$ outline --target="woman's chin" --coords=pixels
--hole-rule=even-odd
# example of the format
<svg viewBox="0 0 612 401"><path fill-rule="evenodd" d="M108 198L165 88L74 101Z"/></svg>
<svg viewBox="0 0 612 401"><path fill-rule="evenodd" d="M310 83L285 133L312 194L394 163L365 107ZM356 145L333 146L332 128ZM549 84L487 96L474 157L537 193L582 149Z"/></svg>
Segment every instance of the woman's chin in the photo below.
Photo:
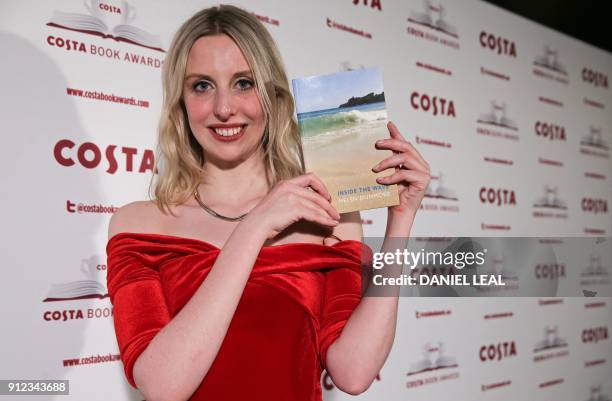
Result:
<svg viewBox="0 0 612 401"><path fill-rule="evenodd" d="M240 164L244 162L250 158L253 152L235 151L237 152L222 152L211 154L206 152L204 159L216 165L223 166L235 166Z"/></svg>

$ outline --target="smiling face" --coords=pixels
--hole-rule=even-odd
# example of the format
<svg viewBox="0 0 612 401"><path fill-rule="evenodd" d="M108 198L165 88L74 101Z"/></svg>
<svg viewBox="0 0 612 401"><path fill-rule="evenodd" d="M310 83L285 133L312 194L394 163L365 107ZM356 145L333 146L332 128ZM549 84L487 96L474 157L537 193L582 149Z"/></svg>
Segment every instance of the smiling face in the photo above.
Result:
<svg viewBox="0 0 612 401"><path fill-rule="evenodd" d="M266 123L265 115L255 87L253 74L241 50L229 36L221 34L212 36L204 36L195 41L188 55L183 92L183 99L188 116L189 125L197 141L203 149L205 162L209 161L221 165L235 165L249 158L257 149L262 140Z"/></svg>

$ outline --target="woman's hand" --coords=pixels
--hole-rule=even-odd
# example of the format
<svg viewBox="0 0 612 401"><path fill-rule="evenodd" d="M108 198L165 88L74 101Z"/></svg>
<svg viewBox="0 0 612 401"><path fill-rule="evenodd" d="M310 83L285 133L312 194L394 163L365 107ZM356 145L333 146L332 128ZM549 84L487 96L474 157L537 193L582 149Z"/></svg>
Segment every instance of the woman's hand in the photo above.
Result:
<svg viewBox="0 0 612 401"><path fill-rule="evenodd" d="M331 203L331 196L322 181L314 173L308 173L300 176L278 182L266 196L249 213L241 224L251 224L268 239L273 238L292 224L302 219L334 228L339 222L340 216Z"/></svg>
<svg viewBox="0 0 612 401"><path fill-rule="evenodd" d="M385 139L377 141L375 145L377 149L388 149L393 151L393 155L383 160L371 169L372 171L379 172L389 168L394 168L394 173L384 177L377 178L377 182L384 185L397 184L399 193L399 205L389 207L389 211L394 215L414 214L418 209L424 196L430 180L430 169L428 164L411 143L406 140L392 122L389 122L387 126L391 135L391 139Z"/></svg>

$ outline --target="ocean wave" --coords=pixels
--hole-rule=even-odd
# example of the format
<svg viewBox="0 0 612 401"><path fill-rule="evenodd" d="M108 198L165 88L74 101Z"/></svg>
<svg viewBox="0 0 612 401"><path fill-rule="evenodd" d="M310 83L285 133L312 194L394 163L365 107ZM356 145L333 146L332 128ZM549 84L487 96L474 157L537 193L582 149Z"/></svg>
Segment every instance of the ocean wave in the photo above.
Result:
<svg viewBox="0 0 612 401"><path fill-rule="evenodd" d="M357 110L351 110L347 112L340 112L332 114L326 114L313 117L309 117L299 120L301 131L303 136L308 137L321 134L327 132L352 127L364 123L387 119L387 113L384 109L382 110L363 111Z"/></svg>

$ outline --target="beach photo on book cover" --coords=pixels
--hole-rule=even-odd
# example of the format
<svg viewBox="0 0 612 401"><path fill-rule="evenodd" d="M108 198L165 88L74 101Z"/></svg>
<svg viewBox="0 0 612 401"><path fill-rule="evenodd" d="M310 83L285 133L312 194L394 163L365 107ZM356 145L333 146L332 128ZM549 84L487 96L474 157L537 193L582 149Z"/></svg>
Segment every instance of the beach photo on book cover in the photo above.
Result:
<svg viewBox="0 0 612 401"><path fill-rule="evenodd" d="M370 68L309 77L293 80L293 86L306 166L308 171L314 171L325 183L332 194L333 202L340 212L368 209L396 204L397 196L397 188L376 184L376 177L389 175L389 171L375 173L371 171L372 167L390 154L376 149L374 145L377 139L390 138L387 126L387 114L381 72L376 68Z"/></svg>

